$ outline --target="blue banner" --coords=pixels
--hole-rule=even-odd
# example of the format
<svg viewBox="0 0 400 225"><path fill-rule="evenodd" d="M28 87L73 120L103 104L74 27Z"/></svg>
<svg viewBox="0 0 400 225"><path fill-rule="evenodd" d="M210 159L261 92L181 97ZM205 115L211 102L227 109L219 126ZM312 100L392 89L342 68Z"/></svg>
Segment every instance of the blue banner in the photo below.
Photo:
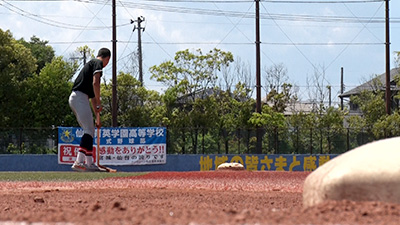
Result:
<svg viewBox="0 0 400 225"><path fill-rule="evenodd" d="M249 154L250 155L206 155L200 156L199 163L201 171L215 170L220 164L225 163L232 163L234 162L242 164L246 170L253 171L313 171L327 162L338 155L334 154L324 154L312 155L300 154L294 155L286 154L278 155L280 154L264 155L263 154L257 155L258 154L253 155Z"/></svg>

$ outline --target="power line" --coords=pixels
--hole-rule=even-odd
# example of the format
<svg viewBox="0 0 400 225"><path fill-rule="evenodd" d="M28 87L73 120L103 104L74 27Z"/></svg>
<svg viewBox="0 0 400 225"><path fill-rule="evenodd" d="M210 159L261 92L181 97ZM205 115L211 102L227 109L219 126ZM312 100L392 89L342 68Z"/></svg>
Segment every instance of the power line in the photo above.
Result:
<svg viewBox="0 0 400 225"><path fill-rule="evenodd" d="M334 1L306 1L300 0L296 1L292 0L262 0L262 2L275 3L282 3L289 4L287 3L294 4L337 4L350 3L369 3L384 2L384 0L354 0Z"/></svg>
<svg viewBox="0 0 400 225"><path fill-rule="evenodd" d="M124 5L120 0L117 2L121 2L120 3L127 13L129 14L130 18L134 18L130 12ZM128 43L131 43L130 42L126 43L125 47L123 51L124 53L127 48L132 52L131 48L127 45L129 44ZM133 34L133 31L130 36L129 40L130 41ZM122 54L119 56L121 57L124 55ZM130 21L129 24L131 24ZM123 43L122 41L121 43Z"/></svg>
<svg viewBox="0 0 400 225"><path fill-rule="evenodd" d="M308 43L304 42L262 42L261 45L267 45L288 46L292 45L315 46L330 46L351 45L360 46L377 45L381 45L386 44L383 42L361 42L357 43L351 42L341 42L336 43L328 42L322 43L312 42ZM178 44L183 45L253 45L253 42L158 42L153 39L153 42L146 41L142 41L142 44L153 45L174 45ZM109 40L86 40L84 41L77 41L69 42L71 41L66 42L60 41L49 41L49 44L56 45L70 44L71 43L75 44L94 43L109 43ZM119 40L118 42L123 43L139 43L136 41L132 41L128 40L128 41Z"/></svg>
<svg viewBox="0 0 400 225"><path fill-rule="evenodd" d="M147 4L143 4L119 1L118 4L125 8L138 8L148 10L160 11L177 13L181 13L216 16L233 17L246 18L250 19L254 18L254 13L232 11L228 11L208 9L196 8L178 7L161 5ZM328 23L332 22L337 23L337 22L344 23L359 23L363 24L368 23L384 23L386 18L376 18L372 19L369 17L356 17L334 16L299 15L293 14L271 14L260 13L260 19L267 20L301 21L316 22L323 22ZM50 20L42 17L25 11L21 12L17 12L9 7L6 8L28 18L53 26L70 29L79 29L77 30L85 29L89 30L90 29L94 30L99 29L110 29L110 26L92 27L87 26L86 28L82 26L63 23L62 22ZM78 2L98 4L110 5L109 1L101 0L97 1L91 0L81 1L83 0L74 0ZM395 17L391 19L391 24L400 23L400 18ZM122 27L129 24L123 24ZM41 17L39 18L33 18L35 17Z"/></svg>
<svg viewBox="0 0 400 225"><path fill-rule="evenodd" d="M331 63L327 66L327 70L343 53L345 52L350 45L351 44L347 45L346 44L345 48L343 48L341 52L337 55L337 57L333 59ZM351 41L352 42L359 36L364 29L366 29L366 28L365 24L364 26L359 32ZM372 18L376 15L383 5L382 3L381 6L377 9L375 13L371 18L372 21Z"/></svg>
<svg viewBox="0 0 400 225"><path fill-rule="evenodd" d="M292 4L339 4L346 3L350 4L365 3L371 3L382 2L385 0L346 0L338 1L340 0L332 1L312 1L308 0L308 1L301 0L295 1L297 0L261 0L261 2L275 3ZM193 3L234 3L253 2L253 0L146 0L144 1L155 2L164 2ZM55 2L70 1L68 0L9 0L7 1L20 2ZM76 0L74 1L83 2L90 2L90 0Z"/></svg>
<svg viewBox="0 0 400 225"><path fill-rule="evenodd" d="M123 4L124 7L131 8L148 10L169 12L174 13L196 14L201 15L238 17L241 18L246 18L253 19L255 15L252 13L247 13L236 11L224 11L211 9L199 8L195 8L172 6L152 4L141 3L133 2L127 2L119 1L119 4ZM353 23L384 23L386 18L376 18L372 21L370 17L361 17L353 18L355 17L333 16L322 16L294 14L266 14L260 13L260 19L269 20L301 21L318 22L330 22ZM97 4L109 4L109 3L102 1L87 0L85 2ZM393 18L391 23L400 23L400 19ZM342 3L346 1L344 1L338 1L338 3ZM374 2L383 2L381 0ZM346 3L352 3L347 0ZM270 1L265 2L269 3Z"/></svg>
<svg viewBox="0 0 400 225"><path fill-rule="evenodd" d="M62 55L64 55L67 50L72 46L73 42L77 40L79 36L83 33L84 30L81 30L81 31L76 37L69 45L64 51ZM87 24L86 27L90 25L89 24L94 20L92 19L96 18L97 14L103 9L105 5L103 5L103 6L94 16Z"/></svg>
<svg viewBox="0 0 400 225"><path fill-rule="evenodd" d="M159 46L164 53L168 56L169 56L169 58L173 59L174 57L169 54L168 51L167 51L161 46L162 44L156 41L149 33L150 32L146 32L146 34L145 35L150 37L153 41L153 43L149 42L141 42L144 44L155 44Z"/></svg>
<svg viewBox="0 0 400 225"><path fill-rule="evenodd" d="M242 21L243 17L238 20L237 23L233 23L233 21L227 17L226 17L233 26L231 30L226 34L224 38L221 39L220 43L222 43L229 35L234 29L237 29L247 40L251 41L251 39L247 37L247 35L238 28L238 24ZM251 5L246 12L246 14L250 12L250 9L254 6L252 5ZM218 10L220 10L216 4L215 7L217 7ZM217 44L216 46L217 48L219 44Z"/></svg>
<svg viewBox="0 0 400 225"><path fill-rule="evenodd" d="M382 41L381 39L376 36L372 31L371 33L371 30L366 26L367 24L362 23L363 27L369 31L369 33L373 35L377 40ZM349 12L356 18L358 17L353 12L347 5L348 4L344 4L344 5ZM382 8L383 4L383 2L381 5L376 11L374 15L375 16L379 10L380 9ZM372 16L371 18L373 18Z"/></svg>
<svg viewBox="0 0 400 225"><path fill-rule="evenodd" d="M7 5L0 4L0 5L14 13L32 20L51 26L65 29L78 30L94 30L111 29L111 26L81 26L79 25L66 23L54 20L48 19L41 15L34 14L18 7L14 5L3 0L4 1L1 1ZM121 24L117 26L119 27L126 26L130 24L128 23L124 23L126 24Z"/></svg>

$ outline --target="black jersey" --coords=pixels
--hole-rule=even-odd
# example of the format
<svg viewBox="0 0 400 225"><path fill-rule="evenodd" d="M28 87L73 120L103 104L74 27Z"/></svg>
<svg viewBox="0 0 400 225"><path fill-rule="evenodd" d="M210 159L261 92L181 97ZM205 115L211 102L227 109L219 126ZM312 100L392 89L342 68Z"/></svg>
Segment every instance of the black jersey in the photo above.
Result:
<svg viewBox="0 0 400 225"><path fill-rule="evenodd" d="M94 98L95 96L93 88L93 78L94 74L99 73L101 77L102 75L103 63L101 60L97 59L93 59L86 63L83 68L80 72L74 83L72 90L75 91L80 91L88 95L89 98Z"/></svg>

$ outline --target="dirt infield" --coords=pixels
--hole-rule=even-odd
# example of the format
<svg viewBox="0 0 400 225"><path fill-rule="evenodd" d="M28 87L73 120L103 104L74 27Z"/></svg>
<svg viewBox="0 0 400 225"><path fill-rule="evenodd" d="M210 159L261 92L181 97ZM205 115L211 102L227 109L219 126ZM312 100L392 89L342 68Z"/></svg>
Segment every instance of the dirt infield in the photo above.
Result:
<svg viewBox="0 0 400 225"><path fill-rule="evenodd" d="M212 171L208 172L155 172L140 176L124 178L114 178L97 181L73 182L0 182L0 224L26 224L40 222L46 224L176 224L331 224L400 224L400 205L377 202L353 202L349 201L327 202L315 207L303 209L302 204L302 187L304 180L309 173L303 172L253 172L241 171L235 172L227 171L221 172Z"/></svg>

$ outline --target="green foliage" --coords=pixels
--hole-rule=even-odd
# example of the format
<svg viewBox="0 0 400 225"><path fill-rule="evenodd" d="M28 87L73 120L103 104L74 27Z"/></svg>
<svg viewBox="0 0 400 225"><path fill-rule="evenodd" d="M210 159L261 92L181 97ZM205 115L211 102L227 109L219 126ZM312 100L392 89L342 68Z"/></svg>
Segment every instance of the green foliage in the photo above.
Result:
<svg viewBox="0 0 400 225"><path fill-rule="evenodd" d="M379 90L375 92L369 91L364 91L358 96L354 96L351 100L360 107L361 111L365 113L363 117L365 121L365 125L370 129L373 127L375 122L379 120L384 116L385 116L385 109L384 92Z"/></svg>
<svg viewBox="0 0 400 225"><path fill-rule="evenodd" d="M20 120L23 119L21 112L27 110L23 107L27 104L23 97L24 89L20 83L33 75L34 71L36 71L36 61L29 49L28 49L14 39L10 31L3 31L0 29L0 89L0 126L4 127L11 126L20 126L24 123Z"/></svg>
<svg viewBox="0 0 400 225"><path fill-rule="evenodd" d="M12 143L9 143L9 144L7 148L7 153L14 154L23 154L24 152L20 150L20 148L16 145Z"/></svg>
<svg viewBox="0 0 400 225"><path fill-rule="evenodd" d="M329 107L323 114L319 115L318 127L320 130L320 137L322 140L323 148L319 151L322 153L332 153L331 150L335 148L335 142L337 146L338 145L342 144L344 140L340 141L333 142L338 134L342 137L344 137L345 132L343 123L346 113L340 109ZM325 149L328 151L324 152L324 150Z"/></svg>
<svg viewBox="0 0 400 225"><path fill-rule="evenodd" d="M79 47L76 49L76 52L82 54L83 56L81 57L86 57L87 59L95 58L95 54L94 56L95 50L90 48L86 45ZM90 60L86 60L88 61Z"/></svg>
<svg viewBox="0 0 400 225"><path fill-rule="evenodd" d="M305 149L309 149L310 148L306 146L310 143L309 136L310 138L310 132L313 126L313 123L314 119L313 114L307 114L303 112L298 112L287 118L288 127L290 127L292 131L289 136L288 138L293 142L292 147L295 152L300 153L305 153Z"/></svg>
<svg viewBox="0 0 400 225"><path fill-rule="evenodd" d="M130 74L121 72L117 77L117 81L118 85L117 89L118 97L118 118L119 126L131 127L144 126L161 126L163 118L162 114L164 113L161 107L160 97L158 93L154 91L148 90L141 86L140 82ZM102 103L104 107L102 114L102 126L111 126L111 112L112 90L112 86L105 83L101 85Z"/></svg>
<svg viewBox="0 0 400 225"><path fill-rule="evenodd" d="M163 121L168 123L168 129L180 129L180 131L172 132L172 135L182 134L182 140L185 144L187 134L189 135L189 139L192 143L191 148L191 152L196 153L198 137L200 130L206 127L212 127L217 128L213 136L213 142L219 142L219 135L225 130L233 124L229 94L221 90L215 86L219 73L223 67L227 67L233 60L233 55L229 52L224 52L218 49L214 49L205 54L199 49L193 53L187 50L177 52L174 61L167 61L157 66L150 67L151 77L169 87L163 96L163 102L166 108L163 112L165 115ZM226 135L223 142L228 141ZM194 129L185 129L185 127L190 127ZM185 146L181 151L186 151Z"/></svg>
<svg viewBox="0 0 400 225"><path fill-rule="evenodd" d="M42 68L44 68L46 64L51 62L55 55L55 53L52 47L47 45L48 41L41 40L37 37L36 36L32 36L29 42L25 41L23 38L18 41L20 43L30 50L33 56L36 60L37 68L36 73L39 74Z"/></svg>
<svg viewBox="0 0 400 225"><path fill-rule="evenodd" d="M390 115L386 115L380 118L374 125L372 129L372 131L375 137L379 139L389 137L400 136L400 116L399 111L395 111L394 113Z"/></svg>
<svg viewBox="0 0 400 225"><path fill-rule="evenodd" d="M285 118L283 114L284 113L277 112L273 110L273 108L265 104L262 108L262 113L253 113L252 117L249 119L250 123L256 127L280 128L286 127L285 126Z"/></svg>
<svg viewBox="0 0 400 225"><path fill-rule="evenodd" d="M291 91L292 87L292 85L287 83L284 83L281 88L282 88L282 92L279 92L274 88L271 89L267 96L267 101L272 103L272 106L275 111L283 113L290 102L297 99L297 97L292 95Z"/></svg>
<svg viewBox="0 0 400 225"><path fill-rule="evenodd" d="M280 136L284 133L280 132L286 127L286 120L283 113L274 111L274 109L268 105L263 105L261 114L254 112L249 120L250 124L251 124L255 127L261 127L266 133L263 139L263 149L270 149L266 152L273 153L278 153L278 136Z"/></svg>
<svg viewBox="0 0 400 225"><path fill-rule="evenodd" d="M348 118L349 128L360 131L365 129L366 134L370 134L368 133L374 134L374 138L378 139L385 136L384 134L382 137L382 132L377 130L381 128L381 121L386 121L386 116L384 95L383 91L378 90L376 91L363 91L359 96L355 96L351 97L351 101L358 105L362 112L364 112L362 117L354 116Z"/></svg>
<svg viewBox="0 0 400 225"><path fill-rule="evenodd" d="M67 100L70 94L72 86L71 79L75 70L74 66L69 64L62 59L62 57L56 57L42 69L39 75L35 75L24 82L23 83L25 90L27 106L27 110L24 116L25 120L24 127L47 127L71 124L72 113Z"/></svg>
<svg viewBox="0 0 400 225"><path fill-rule="evenodd" d="M186 50L177 52L174 59L150 68L151 78L167 86L167 90L162 94L145 88L129 73L120 72L117 77L118 109L118 125L126 127L147 126L166 126L168 130L168 153L250 153L254 151L256 140L256 128L263 130L263 153L340 153L344 151L346 138L355 140L350 146L356 146L364 141L356 143L360 137L354 133L358 131L362 133L364 127L377 138L400 135L400 117L398 111L389 116L385 115L385 105L382 92L378 89L372 92L364 92L350 99L365 113L363 117L348 116L345 124L354 132L350 133L344 128L345 112L333 107L325 107L322 103L317 112L294 112L289 116L284 116L290 105L297 103L297 97L293 92L293 85L286 82L286 71L283 65L270 69L267 100L269 105L263 105L261 113L255 113L255 100L251 98L253 90L242 80L238 81L232 89L233 79L227 77L232 72L229 67L233 61L233 54L216 49L205 53L199 49L193 52ZM0 127L29 127L78 126L76 119L68 105L68 99L72 84L71 79L77 68L77 64L64 61L62 57L54 57L54 51L47 41L42 41L34 35L28 43L23 39L16 41L10 32L0 30L0 105ZM2 152L40 154L53 152L55 149L47 149L42 143L28 143L43 136L45 140L55 137L50 133L33 132L25 137L17 132L2 135L0 143L11 143L2 148ZM111 126L112 86L104 80L101 87L102 101L104 109L102 113L102 126ZM87 45L77 49L76 54L86 53L88 57L93 57L94 52ZM229 85L225 90L217 85L221 73ZM233 72L232 76L238 75Z"/></svg>
<svg viewBox="0 0 400 225"><path fill-rule="evenodd" d="M164 84L169 87L177 87L182 94L189 94L193 93L200 88L204 90L208 88L210 85L214 85L218 77L216 72L220 71L222 66L228 66L230 62L233 62L233 55L229 52L224 52L218 49L212 49L209 53L204 55L202 51L199 49L194 53L190 52L187 48L187 50L177 52L174 61L167 61L157 66L150 67L151 78L163 83Z"/></svg>

